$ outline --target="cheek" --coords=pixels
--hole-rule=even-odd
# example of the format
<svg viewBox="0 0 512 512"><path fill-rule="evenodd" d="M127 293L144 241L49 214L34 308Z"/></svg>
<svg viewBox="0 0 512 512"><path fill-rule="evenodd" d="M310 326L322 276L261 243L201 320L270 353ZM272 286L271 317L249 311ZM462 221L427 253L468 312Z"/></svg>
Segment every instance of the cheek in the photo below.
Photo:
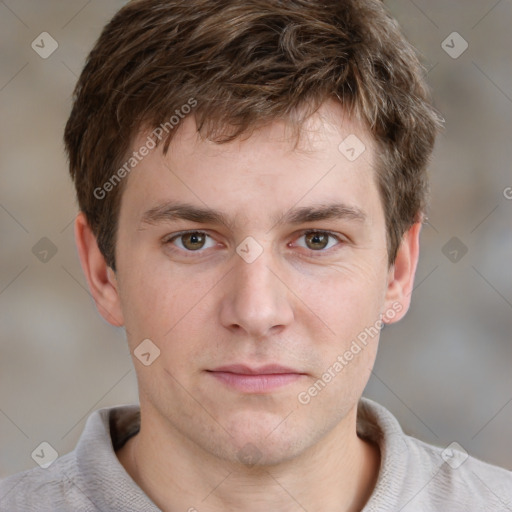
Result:
<svg viewBox="0 0 512 512"><path fill-rule="evenodd" d="M378 318L385 299L386 283L386 273L385 266L378 262L370 262L361 261L349 263L337 263L307 275L302 274L296 281L294 287L299 297L304 299L305 315L310 310L309 316L319 321L318 325L323 325L328 336L346 340L350 337L357 335L359 331L375 323Z"/></svg>
<svg viewBox="0 0 512 512"><path fill-rule="evenodd" d="M302 313L308 336L317 353L321 352L321 361L310 387L302 391L309 396L309 391L316 397L311 399L312 409L318 416L325 415L326 403L330 404L330 411L339 415L347 414L347 404L353 404L364 390L372 371L377 351L381 325L378 321L385 296L385 272L374 272L370 266L360 264L343 267L338 266L336 272L322 278L301 281L301 291L297 294L306 298L305 302L309 308L303 307Z"/></svg>
<svg viewBox="0 0 512 512"><path fill-rule="evenodd" d="M191 333L201 323L196 321L197 315L203 313L204 304L209 292L215 285L215 279L204 274L195 275L181 271L178 267L169 268L140 264L137 272L125 273L120 280L120 293L126 328L130 338L134 341L146 338L154 339L158 346L166 344L179 333L180 339L183 335L182 331Z"/></svg>

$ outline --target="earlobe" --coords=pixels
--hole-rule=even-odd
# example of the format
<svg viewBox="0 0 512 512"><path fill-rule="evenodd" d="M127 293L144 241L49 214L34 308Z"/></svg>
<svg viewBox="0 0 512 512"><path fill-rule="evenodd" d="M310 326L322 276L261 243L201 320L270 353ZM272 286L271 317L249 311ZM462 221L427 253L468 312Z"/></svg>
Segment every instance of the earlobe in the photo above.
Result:
<svg viewBox="0 0 512 512"><path fill-rule="evenodd" d="M409 308L414 281L415 274L419 257L419 237L422 225L421 222L417 222L404 234L394 264L389 270L388 281L383 319L385 323L393 323L403 318Z"/></svg>
<svg viewBox="0 0 512 512"><path fill-rule="evenodd" d="M84 213L80 212L76 217L74 225L75 239L82 268L88 283L89 288L98 309L103 318L112 325L118 327L124 325L124 321L122 313L116 277L113 271L107 265L104 257L98 247L95 236L90 228Z"/></svg>

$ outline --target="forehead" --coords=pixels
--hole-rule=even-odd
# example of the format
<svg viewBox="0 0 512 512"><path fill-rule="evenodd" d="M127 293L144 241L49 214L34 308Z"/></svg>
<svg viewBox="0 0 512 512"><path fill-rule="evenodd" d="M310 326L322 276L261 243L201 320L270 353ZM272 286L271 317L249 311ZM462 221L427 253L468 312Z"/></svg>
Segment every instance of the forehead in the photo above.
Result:
<svg viewBox="0 0 512 512"><path fill-rule="evenodd" d="M365 160L369 161L374 145L373 137L360 121L349 115L338 102L329 99L316 112L299 125L298 116L291 114L289 119L277 119L255 128L248 134L243 134L228 143L219 143L204 137L202 133L198 133L193 113L186 117L175 126L176 131L171 143L171 150L187 154L187 150L206 156L235 153L248 155L253 151L261 152L265 151L294 153L298 156L316 158L330 149L336 149L346 156L349 161L355 161L360 153L365 153ZM141 142L146 133L142 130L138 136ZM356 154L344 151L354 149ZM348 145L338 146L346 140ZM229 133L228 126L225 133Z"/></svg>
<svg viewBox="0 0 512 512"><path fill-rule="evenodd" d="M363 204L376 199L374 163L374 146L371 135L359 124L347 116L339 105L333 102L325 105L302 126L299 139L295 138L291 126L284 121L276 121L256 130L246 137L240 137L228 143L217 143L203 138L198 133L194 118L190 116L182 120L166 154L162 154L161 145L147 155L130 175L122 203L129 203L131 212L136 212L140 221L151 210L155 210L170 201L191 204L205 210L210 209L230 215L235 219L249 222L256 212L260 218L262 210L267 211L274 221L293 206L306 207L310 204L343 204L364 216L373 216L372 205ZM147 132L141 132L134 143L133 148L141 147L147 138Z"/></svg>

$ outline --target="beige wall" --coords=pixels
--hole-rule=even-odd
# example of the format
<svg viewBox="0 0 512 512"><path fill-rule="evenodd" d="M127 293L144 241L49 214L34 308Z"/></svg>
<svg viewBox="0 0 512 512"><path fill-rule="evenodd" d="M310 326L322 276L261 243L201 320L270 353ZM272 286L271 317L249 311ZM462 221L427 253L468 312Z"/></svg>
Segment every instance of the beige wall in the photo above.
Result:
<svg viewBox="0 0 512 512"><path fill-rule="evenodd" d="M432 165L432 209L422 236L423 247L412 308L405 320L384 330L378 360L366 393L396 413L406 431L443 447L455 440L475 456L512 469L512 271L512 238L511 234L512 198L512 143L511 2L494 0L460 1L395 0L386 2L424 58L437 107L446 119L446 130L439 140ZM125 2L74 0L5 0L0 3L0 367L0 476L36 466L29 454L43 441L48 441L62 455L73 448L91 410L137 400L135 375L122 330L109 326L96 311L82 275L74 244L72 222L77 210L62 148L62 131L69 112L71 91L90 47L108 18ZM48 32L58 43L57 51L43 60L30 46L41 32ZM440 45L455 30L470 46L455 60ZM48 238L58 251L45 264L32 253L42 237ZM448 259L453 248L442 249L455 236L468 250L455 264ZM460 49L460 41L447 39L452 53ZM45 52L52 48L48 39Z"/></svg>

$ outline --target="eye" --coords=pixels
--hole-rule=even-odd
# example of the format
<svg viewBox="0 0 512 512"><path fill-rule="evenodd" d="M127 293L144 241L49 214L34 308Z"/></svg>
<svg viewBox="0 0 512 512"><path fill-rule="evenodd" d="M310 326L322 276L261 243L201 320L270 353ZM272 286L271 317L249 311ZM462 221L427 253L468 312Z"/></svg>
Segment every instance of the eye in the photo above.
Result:
<svg viewBox="0 0 512 512"><path fill-rule="evenodd" d="M341 242L339 237L329 232L321 231L307 231L300 236L297 240L296 244L301 247L314 251L323 251L332 247Z"/></svg>
<svg viewBox="0 0 512 512"><path fill-rule="evenodd" d="M165 241L165 243L171 243L179 248L188 252L199 251L203 249L207 249L214 246L216 242L207 233L199 231L192 231L175 235Z"/></svg>

